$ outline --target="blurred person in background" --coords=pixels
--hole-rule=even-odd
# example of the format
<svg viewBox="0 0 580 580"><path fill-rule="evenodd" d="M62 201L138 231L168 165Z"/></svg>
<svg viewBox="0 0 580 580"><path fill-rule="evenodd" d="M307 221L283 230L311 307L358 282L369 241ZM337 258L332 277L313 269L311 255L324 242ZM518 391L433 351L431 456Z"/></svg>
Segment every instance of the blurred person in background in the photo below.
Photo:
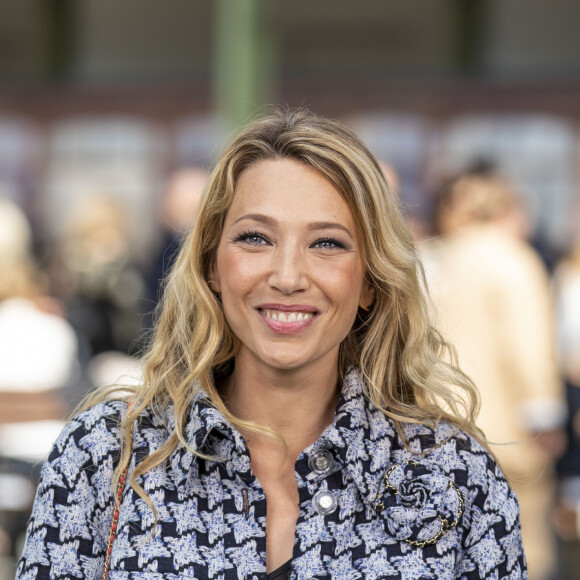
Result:
<svg viewBox="0 0 580 580"><path fill-rule="evenodd" d="M580 240L577 240L569 253L556 267L554 275L554 284L556 295L556 315L561 364L566 385L569 413L567 429L568 445L565 453L557 465L560 478L560 501L557 512L557 529L561 537L576 548L575 570L580 563L580 555L578 548L580 537Z"/></svg>
<svg viewBox="0 0 580 580"><path fill-rule="evenodd" d="M195 222L203 191L209 176L206 170L196 167L183 167L170 174L167 178L158 212L159 218L160 239L157 245L157 250L145 273L146 294L141 311L142 327L143 331L140 338L140 347L144 349L154 324L154 311L161 297L163 289L163 282L171 269L184 239L191 230Z"/></svg>
<svg viewBox="0 0 580 580"><path fill-rule="evenodd" d="M426 223L411 212L406 211L404 210L404 217L407 225L415 242L423 241L427 236L428 224ZM394 166L384 161L380 161L379 166L391 191L396 195L403 205L400 189L400 178Z"/></svg>
<svg viewBox="0 0 580 580"><path fill-rule="evenodd" d="M563 450L565 438L562 428L567 414L556 360L554 316L549 279L541 259L525 240L529 232L529 224L513 185L502 177L483 171L461 177L441 193L436 208L436 230L441 235L425 245L425 267L439 328L456 348L460 367L473 378L481 393L481 408L477 423L485 433L520 501L523 538L531 580L548 580L556 571L556 555L552 521L555 487L554 462Z"/></svg>
<svg viewBox="0 0 580 580"><path fill-rule="evenodd" d="M179 250L182 241L194 225L203 191L209 176L208 172L202 168L192 167L183 167L174 172L167 178L159 211L160 218L161 238L158 252L153 261L151 270L147 278L148 292L153 307L158 301L159 297L160 285L171 268Z"/></svg>
<svg viewBox="0 0 580 580"><path fill-rule="evenodd" d="M0 197L0 556L14 555L16 539L24 530L34 491L35 463L46 456L55 437L62 428L64 418L70 410L66 402L65 390L78 376L77 341L75 332L64 318L58 301L48 295L46 281L37 267L31 252L31 231L25 215L14 203Z"/></svg>
<svg viewBox="0 0 580 580"><path fill-rule="evenodd" d="M29 260L32 243L32 234L29 223L25 215L22 211L15 203L0 195L0 256L5 260L11 260L15 262L22 261Z"/></svg>
<svg viewBox="0 0 580 580"><path fill-rule="evenodd" d="M145 285L144 276L137 265L131 250L126 212L122 205L108 195L95 195L84 199L71 209L57 240L51 268L53 287L66 304L68 319L89 346L88 358L104 352L115 351L127 353L134 351L141 328L139 301L145 296Z"/></svg>

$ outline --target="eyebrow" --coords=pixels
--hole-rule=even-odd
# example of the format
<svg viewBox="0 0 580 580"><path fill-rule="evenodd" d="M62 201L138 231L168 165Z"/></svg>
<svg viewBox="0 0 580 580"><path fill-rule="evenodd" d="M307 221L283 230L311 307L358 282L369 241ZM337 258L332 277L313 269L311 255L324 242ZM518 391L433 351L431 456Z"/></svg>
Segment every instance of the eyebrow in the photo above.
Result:
<svg viewBox="0 0 580 580"><path fill-rule="evenodd" d="M275 220L265 215L261 214L245 214L234 221L234 224L244 220L251 220L267 224L274 224Z"/></svg>
<svg viewBox="0 0 580 580"><path fill-rule="evenodd" d="M336 222L315 222L308 224L308 229L312 231L315 230L319 230L338 229L343 231L347 234L352 238L353 237L349 229L341 224Z"/></svg>
<svg viewBox="0 0 580 580"><path fill-rule="evenodd" d="M307 225L307 229L311 231L338 229L343 231L352 239L354 239L352 234L348 228L337 222L324 221L320 222L312 222ZM234 221L234 224L244 220L251 220L270 225L275 225L277 221L272 218L263 214L247 214L240 217Z"/></svg>

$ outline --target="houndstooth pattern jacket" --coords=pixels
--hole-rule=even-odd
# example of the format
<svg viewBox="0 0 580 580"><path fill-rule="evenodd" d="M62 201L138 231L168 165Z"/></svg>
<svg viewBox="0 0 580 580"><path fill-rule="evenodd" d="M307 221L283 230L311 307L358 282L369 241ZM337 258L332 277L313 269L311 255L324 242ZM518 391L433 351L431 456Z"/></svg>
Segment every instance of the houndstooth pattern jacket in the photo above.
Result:
<svg viewBox="0 0 580 580"><path fill-rule="evenodd" d="M292 579L408 579L527 579L521 540L517 500L493 459L475 440L442 422L434 431L417 424L406 425L406 447L389 419L366 400L359 371L352 370L347 374L333 424L326 428L317 442L300 454L295 467L300 503L292 565ZM191 447L222 460L200 459L183 447L178 447L167 462L138 478L157 509L159 521L156 527L153 512L129 485L124 491L111 559L110 580L209 578L228 580L264 580L266 576L266 497L259 482L252 473L246 442L202 394L193 403L185 434ZM118 457L118 421L127 404L119 401L100 404L74 418L60 435L44 468L17 573L17 579L101 579L113 512L112 476ZM144 415L135 432L132 464L163 446L175 424L170 411L162 416L151 412Z"/></svg>

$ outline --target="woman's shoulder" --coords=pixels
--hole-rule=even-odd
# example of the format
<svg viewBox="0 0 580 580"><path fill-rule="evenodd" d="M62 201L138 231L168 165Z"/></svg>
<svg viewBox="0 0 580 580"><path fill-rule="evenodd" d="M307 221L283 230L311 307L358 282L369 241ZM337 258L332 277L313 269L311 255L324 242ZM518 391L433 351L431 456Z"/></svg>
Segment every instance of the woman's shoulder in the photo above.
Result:
<svg viewBox="0 0 580 580"><path fill-rule="evenodd" d="M119 400L99 403L75 415L65 426L56 440L49 455L43 470L43 479L40 487L57 483L66 487L73 487L80 474L84 471L93 472L105 467L112 472L115 462L120 450L120 422L127 408L127 402Z"/></svg>
<svg viewBox="0 0 580 580"><path fill-rule="evenodd" d="M73 440L81 448L92 448L97 440L102 444L107 440L112 448L118 448L120 422L127 409L127 402L120 400L112 400L97 404L76 414L65 426L56 441L53 453L57 450L61 450Z"/></svg>
<svg viewBox="0 0 580 580"><path fill-rule="evenodd" d="M424 466L426 470L439 474L452 482L471 497L477 499L483 509L497 509L516 518L519 511L516 497L511 489L501 468L491 452L472 435L447 422L442 421L434 428L416 424L405 424L404 429L405 442L392 454L398 458L398 463L413 463ZM497 503L503 501L503 506Z"/></svg>
<svg viewBox="0 0 580 580"><path fill-rule="evenodd" d="M424 452L429 449L443 445L450 441L462 449L467 448L472 449L476 452L486 451L482 444L472 435L459 427L445 420L440 420L433 426L415 422L406 422L402 424L402 434L410 449L418 453Z"/></svg>
<svg viewBox="0 0 580 580"><path fill-rule="evenodd" d="M122 428L122 420L128 409L128 401L123 399L100 402L76 414L66 425L56 440L44 466L41 487L56 485L73 489L77 484L78 479L87 476L90 480L94 479L106 486L119 460L121 448ZM146 408L135 423L132 433L132 450L137 454L141 452L145 455L162 445L167 437L167 429L150 408Z"/></svg>
<svg viewBox="0 0 580 580"><path fill-rule="evenodd" d="M77 448L81 454L88 453L94 455L117 452L120 448L121 432L121 422L128 410L129 403L127 399L113 399L98 403L76 414L66 425L55 442L49 461L56 455L62 454L68 447L73 446ZM138 419L134 423L132 434L132 448L137 449L143 447L158 447L168 436L171 420L171 409L163 413L156 412L150 407L146 407L139 415Z"/></svg>

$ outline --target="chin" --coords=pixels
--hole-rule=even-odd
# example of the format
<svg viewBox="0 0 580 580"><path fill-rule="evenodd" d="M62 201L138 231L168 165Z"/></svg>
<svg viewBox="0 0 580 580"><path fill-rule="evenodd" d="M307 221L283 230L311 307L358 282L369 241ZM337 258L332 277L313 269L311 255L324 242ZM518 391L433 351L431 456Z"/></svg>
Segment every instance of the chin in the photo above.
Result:
<svg viewBox="0 0 580 580"><path fill-rule="evenodd" d="M280 371L291 371L297 369L301 367L305 364L304 361L299 361L293 358L283 358L279 359L269 360L263 361L270 367Z"/></svg>
<svg viewBox="0 0 580 580"><path fill-rule="evenodd" d="M267 352L261 358L262 362L271 368L281 371L289 370L288 371L297 369L309 363L308 359L305 359L303 353L283 353Z"/></svg>

